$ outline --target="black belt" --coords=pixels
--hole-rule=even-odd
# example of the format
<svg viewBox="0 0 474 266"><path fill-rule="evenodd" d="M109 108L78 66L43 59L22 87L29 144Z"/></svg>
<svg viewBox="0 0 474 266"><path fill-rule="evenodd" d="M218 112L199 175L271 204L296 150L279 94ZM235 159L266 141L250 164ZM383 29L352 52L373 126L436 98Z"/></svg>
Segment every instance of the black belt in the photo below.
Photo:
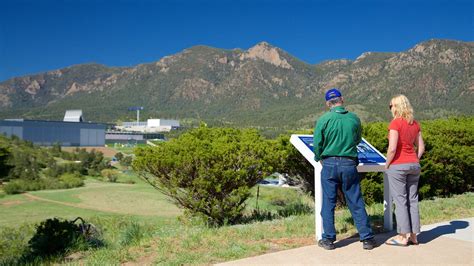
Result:
<svg viewBox="0 0 474 266"><path fill-rule="evenodd" d="M322 158L323 160L326 159L330 159L328 158L335 159L340 159L338 160L344 159L348 159L352 160L356 162L358 162L358 158L357 157L343 156L327 156Z"/></svg>

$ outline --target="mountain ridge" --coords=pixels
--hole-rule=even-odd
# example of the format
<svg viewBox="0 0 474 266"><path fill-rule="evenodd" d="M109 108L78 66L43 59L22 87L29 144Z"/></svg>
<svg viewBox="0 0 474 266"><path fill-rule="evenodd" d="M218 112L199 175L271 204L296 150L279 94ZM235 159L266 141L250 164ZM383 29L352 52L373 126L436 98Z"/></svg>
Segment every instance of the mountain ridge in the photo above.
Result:
<svg viewBox="0 0 474 266"><path fill-rule="evenodd" d="M309 64L266 42L260 42L246 50L238 49L221 49L200 45L190 47L172 55L166 56L157 61L128 67L111 67L101 64L80 64L32 75L13 78L0 83L0 118L10 118L14 114L27 118L42 118L51 119L61 117L66 109L83 109L86 115L94 120L108 122L130 117L126 107L136 105L145 106L149 116L163 116L181 119L203 119L239 125L262 126L278 126L279 117L283 125L308 127L317 116L324 111L323 92L332 87L340 87L350 108L367 121L388 119L389 115L384 106L393 94L405 93L412 100L421 118L434 118L460 114L472 115L472 110L467 105L473 101L474 86L473 59L474 43L457 41L432 39L418 44L403 52L364 52L354 60L343 59L327 60L317 64ZM459 106L459 101L467 106Z"/></svg>

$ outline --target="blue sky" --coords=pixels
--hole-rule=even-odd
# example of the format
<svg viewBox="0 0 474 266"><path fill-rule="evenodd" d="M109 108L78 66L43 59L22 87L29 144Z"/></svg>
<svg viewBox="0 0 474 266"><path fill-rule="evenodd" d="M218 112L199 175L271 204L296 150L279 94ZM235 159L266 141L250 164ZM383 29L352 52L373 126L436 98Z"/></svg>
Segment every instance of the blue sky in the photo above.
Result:
<svg viewBox="0 0 474 266"><path fill-rule="evenodd" d="M61 68L76 64L94 62L112 66L129 66L153 61L195 45L206 45L225 49L240 48L247 49L261 41L266 41L311 64L319 63L324 60L345 58L353 59L365 51L402 51L410 48L419 42L434 38L453 39L465 41L474 41L474 1L467 0L429 1L390 1L386 0L372 1L305 1L227 0L165 1L137 0L133 1L87 0L0 0L0 81L13 77Z"/></svg>

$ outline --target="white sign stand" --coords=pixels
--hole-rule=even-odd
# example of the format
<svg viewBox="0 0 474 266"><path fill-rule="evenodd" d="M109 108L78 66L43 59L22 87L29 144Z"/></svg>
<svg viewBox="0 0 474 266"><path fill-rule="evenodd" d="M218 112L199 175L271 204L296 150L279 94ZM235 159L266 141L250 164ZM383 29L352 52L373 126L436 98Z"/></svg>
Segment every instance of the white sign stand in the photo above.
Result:
<svg viewBox="0 0 474 266"><path fill-rule="evenodd" d="M315 198L315 220L316 242L321 239L323 230L321 213L322 203L321 171L322 167L321 163L314 160L314 155L312 147L313 143L313 135L292 135L290 141L293 145L311 164L314 168L314 174L315 180L314 184ZM386 159L380 152L364 139L361 142L358 146L359 158L360 163L357 168L359 172L384 172L385 163ZM393 228L392 207L390 193L386 174L384 173L384 229L388 230L392 230Z"/></svg>

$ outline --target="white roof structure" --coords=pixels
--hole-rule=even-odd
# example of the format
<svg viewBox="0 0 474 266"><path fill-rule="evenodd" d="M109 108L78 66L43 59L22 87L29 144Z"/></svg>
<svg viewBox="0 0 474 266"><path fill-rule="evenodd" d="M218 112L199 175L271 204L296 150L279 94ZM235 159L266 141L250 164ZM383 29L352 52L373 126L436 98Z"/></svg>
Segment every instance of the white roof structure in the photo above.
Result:
<svg viewBox="0 0 474 266"><path fill-rule="evenodd" d="M84 120L82 114L82 110L67 110L64 117L63 121L66 122L83 122Z"/></svg>

